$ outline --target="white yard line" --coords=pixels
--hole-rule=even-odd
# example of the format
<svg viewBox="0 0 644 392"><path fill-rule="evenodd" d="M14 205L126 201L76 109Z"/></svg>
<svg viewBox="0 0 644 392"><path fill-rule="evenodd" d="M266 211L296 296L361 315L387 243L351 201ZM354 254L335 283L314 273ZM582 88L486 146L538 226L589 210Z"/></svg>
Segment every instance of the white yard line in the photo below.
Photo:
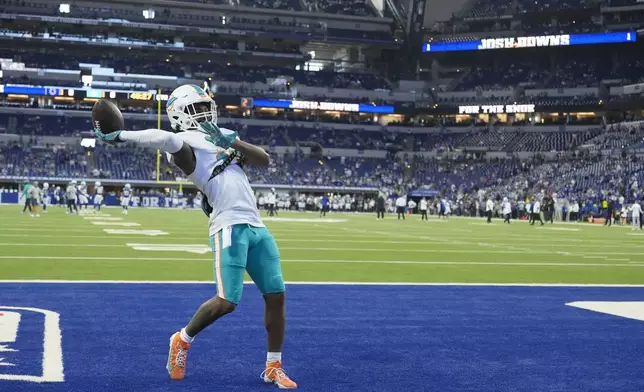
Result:
<svg viewBox="0 0 644 392"><path fill-rule="evenodd" d="M370 240L352 239L347 239L347 234L341 235L328 235L328 237L333 237L333 239L319 238L305 238L285 237L279 236L276 238L279 244L291 242L294 243L353 243L358 244L362 243L367 244L373 243L392 244L418 244L435 245L439 244L446 245L471 245L488 244L483 246L492 246L504 248L511 250L531 251L526 248L519 248L514 245L552 248L552 244L544 244L525 242L518 242L510 241L506 244L494 244L477 241L478 237L470 237L473 242L435 238L431 239L430 238L418 240L388 240L384 239L380 240L374 239ZM594 248L621 248L625 247L638 248L644 248L644 244L612 242L605 245L595 244L593 240L590 244L584 244L583 249ZM186 237L172 235L162 238L163 241L174 240L203 240L208 237L206 231L202 231L203 235ZM74 235L64 239L89 238L101 238L102 232L95 235ZM120 235L112 235L103 238L109 239L130 238L138 234L134 233L128 236ZM39 234L37 238L61 238L61 235ZM53 230L51 228L44 230L18 229L14 230L20 232L27 231L44 231L49 233ZM0 234L0 237L24 237L25 234ZM63 230L66 232L70 231L82 233L87 233L87 230ZM373 238L376 236L352 236L352 238ZM565 251L553 251L553 253L565 254L570 253ZM589 242L589 240L585 240L582 242ZM567 240L560 242L570 242ZM0 229L1 233L5 230ZM184 231L180 234L186 234Z"/></svg>
<svg viewBox="0 0 644 392"><path fill-rule="evenodd" d="M484 250L478 249L416 249L382 248L329 247L280 247L281 250L292 250L342 252L380 252L403 253L438 253L461 254L479 254L483 253L494 254L524 254L528 253L533 254L562 255L576 257L605 259L609 256L613 255L624 256L641 255L641 253L635 252L604 252L600 255L588 253L559 252L535 249L525 249L513 247L506 247L511 249L506 250L498 249L504 247L494 244L478 243L479 246L493 248ZM8 243L0 243L0 247L38 247L93 248L128 248L128 244L80 244L58 243L21 243L12 242ZM172 244L170 245L184 246L184 244ZM195 244L185 244L185 246L195 246ZM153 243L149 245L159 245L159 243ZM168 243L167 239L162 243ZM204 246L209 246L204 242ZM453 245L461 245L457 243Z"/></svg>

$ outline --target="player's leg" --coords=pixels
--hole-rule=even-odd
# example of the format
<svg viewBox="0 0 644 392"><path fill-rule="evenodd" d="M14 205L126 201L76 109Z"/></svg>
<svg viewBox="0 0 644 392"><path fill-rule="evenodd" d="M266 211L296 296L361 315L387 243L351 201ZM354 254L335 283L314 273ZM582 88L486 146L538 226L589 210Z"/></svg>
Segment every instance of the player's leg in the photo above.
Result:
<svg viewBox="0 0 644 392"><path fill-rule="evenodd" d="M37 217L39 217L39 204L37 199L33 199L31 200L32 210L32 214Z"/></svg>
<svg viewBox="0 0 644 392"><path fill-rule="evenodd" d="M261 376L265 382L277 384L281 389L292 389L297 388L297 384L286 375L282 367L282 350L285 334L285 286L281 268L279 251L276 243L270 232L265 228L248 226L250 240L249 244L248 259L246 270L263 295L265 302L264 322L267 333L267 355L266 368Z"/></svg>
<svg viewBox="0 0 644 392"><path fill-rule="evenodd" d="M214 270L216 281L217 295L202 304L190 320L186 327L175 333L170 339L170 348L166 367L171 378L175 380L180 380L184 378L186 369L187 353L189 348L197 334L223 316L234 311L241 298L245 268L248 251L248 241L245 237L244 225L237 225L225 228L212 236L210 240L214 258Z"/></svg>
<svg viewBox="0 0 644 392"><path fill-rule="evenodd" d="M639 228L639 219L641 219L637 216L633 216L632 219L632 230L638 230Z"/></svg>

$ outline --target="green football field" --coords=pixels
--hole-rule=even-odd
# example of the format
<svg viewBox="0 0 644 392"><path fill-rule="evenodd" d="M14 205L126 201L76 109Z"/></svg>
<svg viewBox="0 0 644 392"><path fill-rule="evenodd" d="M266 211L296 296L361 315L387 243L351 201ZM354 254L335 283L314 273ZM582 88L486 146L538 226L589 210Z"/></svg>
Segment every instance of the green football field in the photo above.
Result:
<svg viewBox="0 0 644 392"><path fill-rule="evenodd" d="M606 228L594 225L561 223L539 227L520 222L505 226L500 219L488 226L483 219L456 218L441 222L434 217L424 223L416 216L408 216L406 221L397 221L392 214L380 222L372 215L335 213L322 220L316 213L283 213L276 219L266 219L266 223L276 238L281 251L284 276L287 281L324 282L398 282L644 284L643 232L633 232L627 227ZM208 248L207 219L200 210L134 209L125 217L118 208L104 209L101 215L66 215L62 208L54 208L37 218L21 215L19 206L0 206L0 280L64 280L213 281L212 256Z"/></svg>

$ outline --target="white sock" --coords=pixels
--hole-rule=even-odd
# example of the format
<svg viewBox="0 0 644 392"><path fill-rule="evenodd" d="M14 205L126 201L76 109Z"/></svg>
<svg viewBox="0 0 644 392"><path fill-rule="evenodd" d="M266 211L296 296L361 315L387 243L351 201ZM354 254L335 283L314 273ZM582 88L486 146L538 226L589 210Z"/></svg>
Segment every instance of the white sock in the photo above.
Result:
<svg viewBox="0 0 644 392"><path fill-rule="evenodd" d="M280 352L267 352L267 362L277 362L282 360L282 353Z"/></svg>
<svg viewBox="0 0 644 392"><path fill-rule="evenodd" d="M180 332L180 336L183 342L191 344L193 342L194 338L195 337L191 337L185 332L185 328L182 328Z"/></svg>

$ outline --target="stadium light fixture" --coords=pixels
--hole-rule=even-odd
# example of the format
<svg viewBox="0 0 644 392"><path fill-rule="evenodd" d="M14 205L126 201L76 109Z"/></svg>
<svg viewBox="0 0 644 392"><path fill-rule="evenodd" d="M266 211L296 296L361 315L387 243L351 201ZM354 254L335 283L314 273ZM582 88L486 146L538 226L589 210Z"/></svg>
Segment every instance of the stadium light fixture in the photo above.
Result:
<svg viewBox="0 0 644 392"><path fill-rule="evenodd" d="M81 77L81 81L85 87L91 87L93 80L93 76L91 75L82 75Z"/></svg>
<svg viewBox="0 0 644 392"><path fill-rule="evenodd" d="M155 11L152 9L146 9L142 11L142 13L143 17L147 20L150 20L155 18Z"/></svg>
<svg viewBox="0 0 644 392"><path fill-rule="evenodd" d="M61 3L59 6L59 12L63 14L69 14L70 12L70 4L65 3Z"/></svg>
<svg viewBox="0 0 644 392"><path fill-rule="evenodd" d="M95 148L96 144L96 139L84 138L82 139L81 140L81 146L87 148Z"/></svg>

